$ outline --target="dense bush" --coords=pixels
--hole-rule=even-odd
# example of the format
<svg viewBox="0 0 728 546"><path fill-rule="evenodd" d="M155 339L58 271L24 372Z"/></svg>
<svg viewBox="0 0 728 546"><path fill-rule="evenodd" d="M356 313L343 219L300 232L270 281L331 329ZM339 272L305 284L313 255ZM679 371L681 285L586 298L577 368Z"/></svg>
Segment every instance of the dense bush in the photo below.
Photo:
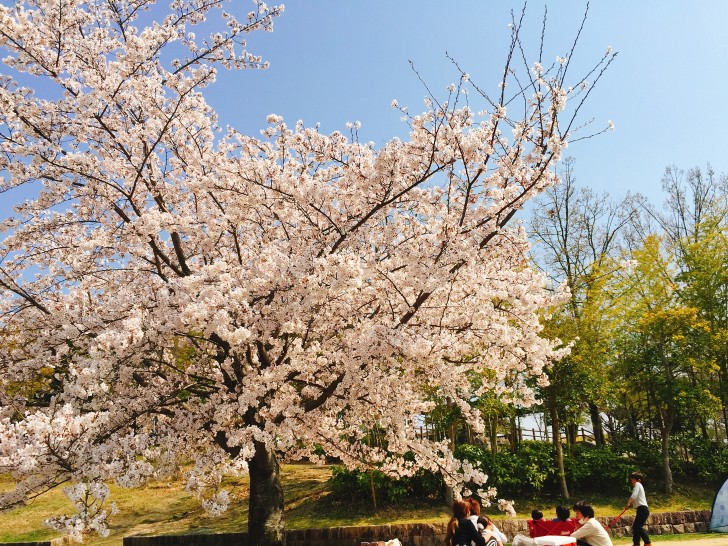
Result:
<svg viewBox="0 0 728 546"><path fill-rule="evenodd" d="M583 442L574 446L571 454L565 456L565 467L568 485L582 492L593 491L618 491L624 488L627 483L629 474L637 468L631 460L622 454L615 452L610 446L599 447Z"/></svg>
<svg viewBox="0 0 728 546"><path fill-rule="evenodd" d="M570 454L564 445L564 461L567 483L571 492L605 492L618 493L627 487L629 473L636 470L655 476L661 474L661 464L659 444L634 442L625 442L616 447L608 446L599 448L587 443L579 443L573 446ZM496 487L500 497L510 498L559 495L554 447L548 442L526 441L521 443L517 454L503 449L496 453L495 462L490 451L479 446L461 445L456 449L456 456L461 459L467 459L475 463L489 475L488 485Z"/></svg>
<svg viewBox="0 0 728 546"><path fill-rule="evenodd" d="M378 505L396 504L415 499L437 498L441 496L443 482L440 476L429 471L420 470L413 477L397 479L392 478L379 471L369 471L349 470L342 466L335 466L333 470L329 483L332 494L338 497L349 499L354 498L367 499L367 502L372 502L372 480Z"/></svg>
<svg viewBox="0 0 728 546"><path fill-rule="evenodd" d="M456 457L468 460L476 464L489 475L488 485L496 487L500 496L510 498L532 496L547 492L552 492L556 483L556 474L553 463L554 459L553 446L549 443L533 441L526 441L521 443L518 453L514 454L506 450L502 450L497 452L494 460L490 451L477 446L464 444L455 449Z"/></svg>
<svg viewBox="0 0 728 546"><path fill-rule="evenodd" d="M717 483L722 481L728 473L728 447L725 443L712 440L708 440L700 438L692 438L687 440L688 451L691 457L685 466L685 470L686 474L696 477L707 483Z"/></svg>
<svg viewBox="0 0 728 546"><path fill-rule="evenodd" d="M570 454L565 445L564 462L568 487L572 493L601 493L620 494L629 492L628 475L638 469L653 481L663 474L659 441L634 441L630 440L598 448L591 444L582 442L572 446ZM489 475L488 486L497 487L499 498L529 498L559 495L553 445L547 442L525 441L520 444L517 454L502 448L494 457L490 450L478 445L460 444L455 451L456 458L470 461ZM360 498L370 505L372 501L371 487L373 482L378 505L382 506L418 499L440 499L445 486L441 476L427 471L419 471L414 477L395 480L379 472L353 471L335 466L330 483L332 493L343 498ZM690 458L678 457L677 447L671 457L674 476L700 480L707 483L716 483L728 474L728 444L695 438L687 441Z"/></svg>
<svg viewBox="0 0 728 546"><path fill-rule="evenodd" d="M631 465L633 470L638 470L646 475L653 476L658 476L662 475L662 468L661 445L660 440L639 441L641 440L624 440L611 446L612 451L622 460L628 461ZM674 463L679 459L673 454L672 459Z"/></svg>

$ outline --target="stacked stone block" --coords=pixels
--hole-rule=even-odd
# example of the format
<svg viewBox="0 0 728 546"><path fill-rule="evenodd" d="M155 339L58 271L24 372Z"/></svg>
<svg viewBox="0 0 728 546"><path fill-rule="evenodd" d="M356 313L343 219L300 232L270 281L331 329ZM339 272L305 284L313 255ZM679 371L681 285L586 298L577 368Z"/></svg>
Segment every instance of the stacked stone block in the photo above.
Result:
<svg viewBox="0 0 728 546"><path fill-rule="evenodd" d="M397 538L405 546L442 546L446 530L446 522L439 523L420 523L365 526L337 527L318 529L288 530L286 536L287 546L359 546L363 543L378 543ZM247 535L243 533L230 533L213 535L190 535L143 537L128 537L124 539L124 546L247 546ZM710 510L650 514L646 528L650 535L673 534L700 532L707 532L710 518ZM499 520L497 524L502 531L511 538L518 533L528 534L527 520L523 519ZM620 517L610 529L612 536L630 536L634 515ZM599 521L606 527L614 518L598 517ZM371 546L382 546L380 543Z"/></svg>

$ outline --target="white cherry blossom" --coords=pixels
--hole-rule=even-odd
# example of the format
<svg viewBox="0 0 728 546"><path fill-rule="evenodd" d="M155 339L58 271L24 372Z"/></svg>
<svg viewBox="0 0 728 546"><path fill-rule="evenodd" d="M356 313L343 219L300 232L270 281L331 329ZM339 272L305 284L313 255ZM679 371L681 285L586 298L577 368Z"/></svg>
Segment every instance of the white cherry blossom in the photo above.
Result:
<svg viewBox="0 0 728 546"><path fill-rule="evenodd" d="M64 482L79 513L48 522L77 538L106 530L108 482L130 487L171 474L181 461L189 461L188 486L212 513L221 513L231 501L221 477L251 473L251 543L277 543L283 526L266 526L282 509L278 459L316 458L317 446L353 467L376 466L391 476L411 475L420 468L441 472L450 486L487 481L482 469L454 457L446 443L420 438L412 425L433 409L429 392L456 405L477 431L484 427L472 397L491 390L526 406L534 400L525 379L544 381L543 367L562 354L557 341L540 337L539 314L557 298L544 289L545 279L528 265L526 234L512 218L528 199L557 181L553 169L569 139L558 126L570 96L560 79L536 81L506 112L507 95L477 113L457 103L461 88L473 80L464 72L448 103L427 98L425 113L406 116L410 134L376 148L338 133L326 134L271 113L260 137L229 130L220 139L217 115L202 95L221 69L265 68L265 61L247 50L244 37L253 30L269 30L283 8L256 2L253 12L234 15L239 3L216 0L174 0L168 9L152 0L22 0L0 7L0 50L10 76L0 77L0 188L9 199L20 186L35 194L0 225L0 466L11 469L18 487L0 497L3 507L16 505ZM51 94L37 95L23 84L29 74L43 79ZM369 446L363 441L374 426L382 430L387 450ZM484 376L478 392L469 392L468 374ZM224 30L210 29L217 17Z"/></svg>

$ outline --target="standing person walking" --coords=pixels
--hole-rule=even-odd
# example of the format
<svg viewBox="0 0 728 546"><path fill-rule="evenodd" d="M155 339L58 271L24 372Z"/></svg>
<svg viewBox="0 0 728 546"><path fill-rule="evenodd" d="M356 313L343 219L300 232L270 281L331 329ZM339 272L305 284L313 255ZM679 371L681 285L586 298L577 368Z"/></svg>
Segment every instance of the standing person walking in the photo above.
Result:
<svg viewBox="0 0 728 546"><path fill-rule="evenodd" d="M644 488L641 482L643 478L642 474L638 472L633 472L629 477L633 490L631 495L627 502L625 509L629 508L633 504L636 509L636 516L632 527L633 535L633 546L640 546L640 540L643 540L645 546L651 546L651 541L649 536L645 530L644 526L649 515L649 511Z"/></svg>

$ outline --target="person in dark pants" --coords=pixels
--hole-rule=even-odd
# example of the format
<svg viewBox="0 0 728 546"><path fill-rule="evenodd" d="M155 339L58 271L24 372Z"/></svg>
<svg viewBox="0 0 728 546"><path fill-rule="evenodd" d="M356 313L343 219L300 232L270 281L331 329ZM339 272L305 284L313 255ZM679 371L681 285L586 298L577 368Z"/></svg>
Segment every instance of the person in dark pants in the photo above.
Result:
<svg viewBox="0 0 728 546"><path fill-rule="evenodd" d="M633 505L636 509L636 516L632 527L633 533L633 546L640 546L640 540L643 540L645 546L651 546L651 541L649 536L645 530L644 526L649 515L649 511L644 488L641 482L643 478L642 474L638 472L633 472L629 477L633 490L631 495L627 502L625 509Z"/></svg>

